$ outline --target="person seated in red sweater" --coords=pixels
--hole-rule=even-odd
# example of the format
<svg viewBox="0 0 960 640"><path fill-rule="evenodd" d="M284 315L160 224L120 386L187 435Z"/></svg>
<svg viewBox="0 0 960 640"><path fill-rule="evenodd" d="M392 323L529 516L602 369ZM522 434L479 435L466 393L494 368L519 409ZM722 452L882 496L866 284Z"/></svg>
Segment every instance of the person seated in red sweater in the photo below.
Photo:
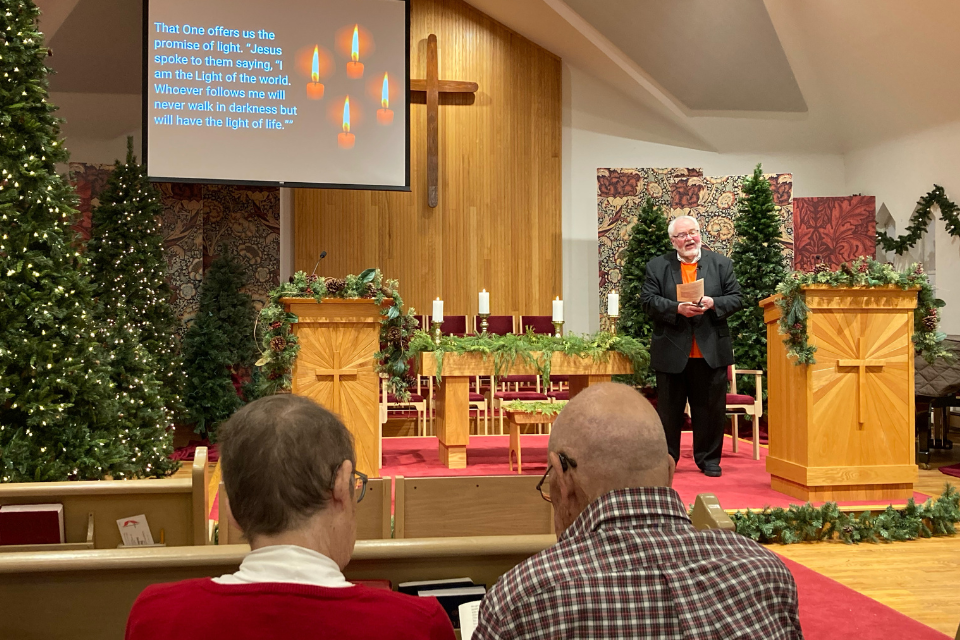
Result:
<svg viewBox="0 0 960 640"><path fill-rule="evenodd" d="M126 640L191 640L265 638L298 639L317 638L449 640L455 637L450 621L436 598L420 598L349 583L342 573L352 554L356 538L356 505L363 496L367 476L355 471L355 455L350 434L337 417L307 398L278 394L252 402L236 413L220 430L220 449L223 480L234 520L245 533L251 548L235 574L148 586L133 605L126 628Z"/></svg>

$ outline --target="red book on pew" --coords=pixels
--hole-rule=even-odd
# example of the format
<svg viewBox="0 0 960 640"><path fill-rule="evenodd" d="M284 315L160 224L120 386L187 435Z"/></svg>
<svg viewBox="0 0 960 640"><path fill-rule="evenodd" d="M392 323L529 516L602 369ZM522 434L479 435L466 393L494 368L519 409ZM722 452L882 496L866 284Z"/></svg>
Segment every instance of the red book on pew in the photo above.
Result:
<svg viewBox="0 0 960 640"><path fill-rule="evenodd" d="M63 504L32 504L30 505L5 505L0 508L0 545L45 544L55 544L64 542Z"/></svg>

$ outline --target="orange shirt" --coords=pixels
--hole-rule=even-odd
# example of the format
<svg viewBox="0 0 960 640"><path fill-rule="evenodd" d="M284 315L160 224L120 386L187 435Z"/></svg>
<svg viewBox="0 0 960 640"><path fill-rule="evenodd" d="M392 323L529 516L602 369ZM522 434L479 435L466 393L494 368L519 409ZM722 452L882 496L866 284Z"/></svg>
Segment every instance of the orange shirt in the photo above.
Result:
<svg viewBox="0 0 960 640"><path fill-rule="evenodd" d="M696 281L697 273L697 263L689 263L681 262L681 268L682 282L685 284L691 283ZM703 356L694 337L692 344L692 348L690 353L690 357L697 358L702 358Z"/></svg>

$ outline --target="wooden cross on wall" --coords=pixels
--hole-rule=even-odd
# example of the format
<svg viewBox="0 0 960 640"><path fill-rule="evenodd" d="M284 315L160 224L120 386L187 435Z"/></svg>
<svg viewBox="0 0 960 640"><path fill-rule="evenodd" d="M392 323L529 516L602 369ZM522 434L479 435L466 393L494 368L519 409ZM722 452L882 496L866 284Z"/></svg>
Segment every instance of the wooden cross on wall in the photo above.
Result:
<svg viewBox="0 0 960 640"><path fill-rule="evenodd" d="M437 35L429 34L427 41L427 60L426 79L410 79L410 91L426 92L427 118L427 169L428 205L434 209L438 204L438 161L439 93L477 93L479 86L474 82L445 80L439 80L437 44Z"/></svg>

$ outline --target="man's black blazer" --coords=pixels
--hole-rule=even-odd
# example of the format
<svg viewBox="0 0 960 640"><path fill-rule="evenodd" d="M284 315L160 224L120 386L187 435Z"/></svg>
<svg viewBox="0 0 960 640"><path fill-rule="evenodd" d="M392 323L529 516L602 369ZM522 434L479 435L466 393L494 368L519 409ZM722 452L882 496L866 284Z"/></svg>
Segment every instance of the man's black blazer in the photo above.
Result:
<svg viewBox="0 0 960 640"><path fill-rule="evenodd" d="M676 251L655 258L647 264L645 280L641 292L641 303L645 312L653 319L654 327L651 348L651 365L654 370L666 373L679 373L684 370L691 350L694 336L707 364L714 368L732 365L734 361L731 337L726 318L743 307L740 288L735 276L732 261L728 258L703 248L697 269L697 279L704 279L704 294L714 299L714 308L697 317L689 318L679 315L675 285L682 283L681 266Z"/></svg>

